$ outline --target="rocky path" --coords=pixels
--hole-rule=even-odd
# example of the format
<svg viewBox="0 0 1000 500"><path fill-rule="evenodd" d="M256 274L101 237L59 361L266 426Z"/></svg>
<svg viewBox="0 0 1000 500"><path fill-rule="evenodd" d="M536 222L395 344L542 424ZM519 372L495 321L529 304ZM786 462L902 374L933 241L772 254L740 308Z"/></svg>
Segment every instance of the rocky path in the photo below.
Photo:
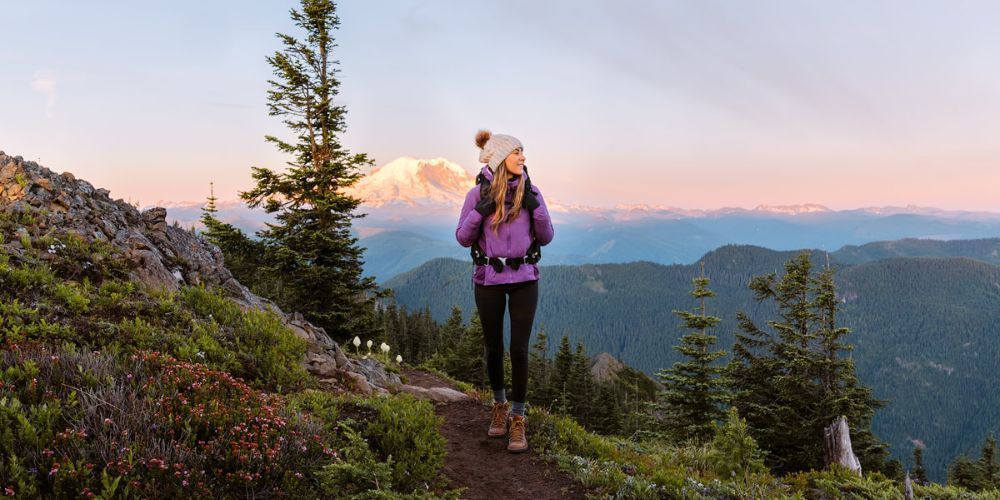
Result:
<svg viewBox="0 0 1000 500"><path fill-rule="evenodd" d="M522 454L512 454L506 451L506 439L491 439L486 434L490 416L488 406L467 397L438 403L435 412L445 420L440 431L447 441L444 471L451 488L466 488L461 498L474 499L497 499L530 498L534 500L576 498L585 498L584 489L554 465L543 460L530 451ZM406 368L404 372L410 385L432 391L442 388L454 389L445 381L429 373ZM530 445L532 435L529 417L527 437Z"/></svg>

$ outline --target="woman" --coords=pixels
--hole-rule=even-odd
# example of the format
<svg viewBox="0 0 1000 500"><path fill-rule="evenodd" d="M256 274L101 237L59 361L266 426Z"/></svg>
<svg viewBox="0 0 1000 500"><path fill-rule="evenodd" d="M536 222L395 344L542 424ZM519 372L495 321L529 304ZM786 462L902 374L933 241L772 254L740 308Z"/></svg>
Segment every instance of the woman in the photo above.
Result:
<svg viewBox="0 0 1000 500"><path fill-rule="evenodd" d="M509 434L508 450L512 452L527 451L525 409L529 340L537 304L539 271L536 265L540 245L546 245L553 239L554 231L543 197L537 187L532 186L524 164L525 158L522 143L514 137L481 130L476 135L475 143L481 150L479 161L486 164L477 178L477 184L466 196L456 232L457 241L464 247L474 247L473 256L476 263L473 278L476 302L484 334L488 375L494 395L491 424L488 431L489 437L502 437ZM506 399L503 368L503 319L508 295L511 328L510 349L512 372L512 391L509 403Z"/></svg>

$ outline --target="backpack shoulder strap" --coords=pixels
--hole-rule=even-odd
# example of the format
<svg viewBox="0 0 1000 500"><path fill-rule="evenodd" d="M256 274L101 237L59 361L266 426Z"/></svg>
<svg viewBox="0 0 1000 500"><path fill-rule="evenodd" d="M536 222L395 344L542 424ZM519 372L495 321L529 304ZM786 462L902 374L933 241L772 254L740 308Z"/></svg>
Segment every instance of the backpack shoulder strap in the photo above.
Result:
<svg viewBox="0 0 1000 500"><path fill-rule="evenodd" d="M479 235L470 247L470 254L475 265L486 265L489 261L485 251L479 246ZM480 199L481 199L489 195L490 183L482 173L479 173L476 178L476 184L480 189ZM485 223L480 228L479 234L481 234L484 229Z"/></svg>

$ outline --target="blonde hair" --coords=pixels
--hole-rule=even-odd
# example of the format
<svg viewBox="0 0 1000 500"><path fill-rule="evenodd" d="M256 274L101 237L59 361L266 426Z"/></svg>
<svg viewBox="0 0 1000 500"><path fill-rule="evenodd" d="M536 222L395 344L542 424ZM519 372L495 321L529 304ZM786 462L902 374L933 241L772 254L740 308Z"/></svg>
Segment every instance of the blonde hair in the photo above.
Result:
<svg viewBox="0 0 1000 500"><path fill-rule="evenodd" d="M516 219L519 215L524 194L524 173L517 186L514 195L513 204L509 214L504 203L509 186L507 181L512 177L505 165L506 159L496 168L490 188L489 195L496 203L496 210L493 215L491 222L491 228L496 235L500 224L507 221Z"/></svg>

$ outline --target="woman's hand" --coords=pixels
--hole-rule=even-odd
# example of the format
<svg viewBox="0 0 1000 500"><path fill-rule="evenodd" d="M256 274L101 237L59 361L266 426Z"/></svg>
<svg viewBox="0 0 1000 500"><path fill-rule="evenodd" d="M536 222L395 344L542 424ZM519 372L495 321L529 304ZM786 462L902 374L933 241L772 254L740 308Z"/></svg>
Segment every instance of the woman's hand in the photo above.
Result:
<svg viewBox="0 0 1000 500"><path fill-rule="evenodd" d="M537 198L535 194L532 190L530 179L527 179L525 185L525 191L523 195L522 202L522 207L532 211L540 206L540 203Z"/></svg>
<svg viewBox="0 0 1000 500"><path fill-rule="evenodd" d="M474 209L481 214L484 218L489 216L496 212L496 204L495 200L490 197L484 197L475 205Z"/></svg>

